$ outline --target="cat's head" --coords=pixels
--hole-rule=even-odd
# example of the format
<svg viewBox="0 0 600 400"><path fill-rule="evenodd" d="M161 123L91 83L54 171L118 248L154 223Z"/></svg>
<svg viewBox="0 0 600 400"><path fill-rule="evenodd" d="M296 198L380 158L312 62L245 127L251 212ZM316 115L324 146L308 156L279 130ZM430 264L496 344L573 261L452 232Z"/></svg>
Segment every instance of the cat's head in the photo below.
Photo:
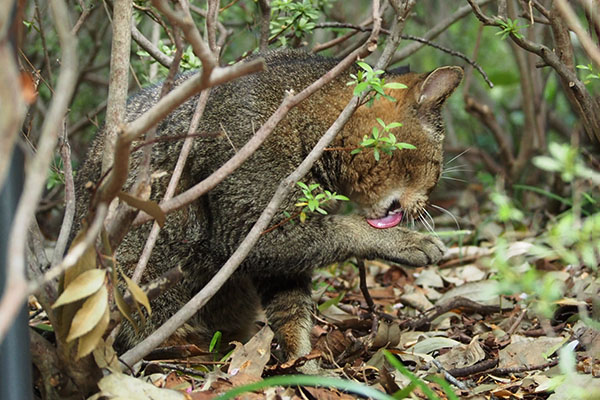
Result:
<svg viewBox="0 0 600 400"><path fill-rule="evenodd" d="M344 190L353 201L357 203L369 223L374 227L385 228L395 226L403 219L409 217L419 217L428 201L429 195L439 180L443 165L443 141L445 133L441 111L442 105L458 86L463 76L462 68L453 66L439 68L429 74L410 74L385 76L386 82L399 82L406 85L407 89L394 89L387 92L398 101L393 102L383 98L376 100L371 107L364 105L357 110L344 129L343 146L351 148L359 148L365 134L371 138L373 126L378 128L380 138L390 136L377 121L378 117L387 125L393 122L400 122L402 126L390 129L397 141L413 145L416 149L397 149L388 154L380 147L378 162L371 147L363 147L358 154L346 154L342 173Z"/></svg>

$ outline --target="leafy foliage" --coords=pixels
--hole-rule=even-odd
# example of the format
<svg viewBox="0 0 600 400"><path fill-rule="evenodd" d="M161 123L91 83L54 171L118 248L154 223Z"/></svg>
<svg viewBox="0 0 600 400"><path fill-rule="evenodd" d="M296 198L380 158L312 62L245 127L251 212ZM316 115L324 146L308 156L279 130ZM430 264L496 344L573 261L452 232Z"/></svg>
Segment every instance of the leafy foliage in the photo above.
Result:
<svg viewBox="0 0 600 400"><path fill-rule="evenodd" d="M373 127L372 132L370 137L366 135L364 136L359 148L352 150L351 154L357 154L366 149L372 149L375 160L379 162L380 156L380 151L388 155L392 155L393 151L407 149L416 149L416 147L408 143L398 142L395 135L390 131L403 125L397 122L393 122L389 124L385 124L382 119L377 118L377 121L383 129L382 134L387 134L387 136L380 135L379 129L377 126Z"/></svg>
<svg viewBox="0 0 600 400"><path fill-rule="evenodd" d="M520 39L523 39L524 37L520 32L523 28L527 28L527 26L520 26L517 20L513 20L509 18L505 20L499 19L496 21L500 24L501 30L500 32L496 33L496 35L499 35L503 40L507 38L511 34Z"/></svg>
<svg viewBox="0 0 600 400"><path fill-rule="evenodd" d="M348 197L326 190L321 190L317 193L313 193L315 190L320 189L320 185L315 183L308 185L302 182L296 182L302 191L303 197L300 197L295 205L298 207L303 207L299 216L301 223L306 220L308 212L317 212L323 215L327 215L327 211L322 208L326 204L335 201L349 201Z"/></svg>
<svg viewBox="0 0 600 400"><path fill-rule="evenodd" d="M375 92L374 96L370 97L367 103L369 106L372 105L373 101L383 97L391 101L397 101L394 97L385 93L384 89L407 89L406 85L398 82L392 82L386 83L384 78L379 77L384 74L384 70L375 70L369 65L363 61L357 61L358 66L362 69L355 74L350 74L352 81L347 82L347 85L357 85L354 89L353 94L357 96L370 93L371 91Z"/></svg>

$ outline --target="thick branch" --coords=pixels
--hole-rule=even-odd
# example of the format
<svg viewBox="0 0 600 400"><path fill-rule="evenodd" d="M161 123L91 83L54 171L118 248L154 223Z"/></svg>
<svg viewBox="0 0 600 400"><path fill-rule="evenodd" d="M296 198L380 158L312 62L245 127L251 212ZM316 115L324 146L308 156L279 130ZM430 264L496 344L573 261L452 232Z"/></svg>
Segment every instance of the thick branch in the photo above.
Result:
<svg viewBox="0 0 600 400"><path fill-rule="evenodd" d="M105 127L104 150L102 164L102 171L106 172L113 162L115 144L120 127L125 120L125 113L128 84L128 71L130 63L131 39L131 25L133 2L126 0L115 0L113 6L113 31L111 55L110 70L110 76Z"/></svg>

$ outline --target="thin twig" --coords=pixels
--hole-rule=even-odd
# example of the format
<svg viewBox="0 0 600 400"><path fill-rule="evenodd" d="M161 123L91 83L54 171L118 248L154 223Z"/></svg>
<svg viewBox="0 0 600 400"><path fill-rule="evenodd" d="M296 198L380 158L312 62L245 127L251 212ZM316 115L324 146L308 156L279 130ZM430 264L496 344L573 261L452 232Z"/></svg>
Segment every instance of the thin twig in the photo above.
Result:
<svg viewBox="0 0 600 400"><path fill-rule="evenodd" d="M80 0L78 0L79 4L82 9L82 12L76 23L72 29L72 33L73 35L77 35L84 22L86 21L90 14L93 8L91 5L88 9L88 7L86 7L85 2Z"/></svg>
<svg viewBox="0 0 600 400"><path fill-rule="evenodd" d="M428 41L434 39L456 22L468 15L471 15L471 8L467 5L461 7L452 14L438 23L422 36ZM423 47L424 43L414 43L406 46L396 52L390 64L395 64L407 58ZM489 3L493 0L478 0L477 5L484 5Z"/></svg>
<svg viewBox="0 0 600 400"><path fill-rule="evenodd" d="M164 196L161 202L165 202L171 198L175 192L184 168L185 164L193 143L193 136L188 136L184 142L181 151ZM136 267L133 273L132 278L135 282L139 282L143 274L159 234L160 230L158 223L154 223ZM191 135L197 130L199 123L209 98L210 89L206 89L200 96L187 133Z"/></svg>
<svg viewBox="0 0 600 400"><path fill-rule="evenodd" d="M64 197L65 211L59 234L55 246L51 265L54 266L58 264L62 258L67 245L75 213L75 200L73 174L71 163L71 150L69 145L65 119L63 123L62 135L59 141L60 152L63 165L64 187Z"/></svg>
<svg viewBox="0 0 600 400"><path fill-rule="evenodd" d="M457 387L462 390L467 390L467 386L462 382L458 381L451 373L444 368L438 360L434 359L432 361L433 363L438 369L440 371L444 374L445 379Z"/></svg>
<svg viewBox="0 0 600 400"><path fill-rule="evenodd" d="M402 34L401 37L402 39L414 41L425 44L451 55L462 59L473 67L478 71L490 88L495 87L485 72L479 64L462 53L435 43L425 38L412 35ZM328 22L319 24L316 27L325 27L348 28L363 32L371 31L371 28L360 25L349 24L347 23ZM389 34L391 33L386 30L382 30L382 33ZM317 50L313 49L314 52L324 49L320 48Z"/></svg>

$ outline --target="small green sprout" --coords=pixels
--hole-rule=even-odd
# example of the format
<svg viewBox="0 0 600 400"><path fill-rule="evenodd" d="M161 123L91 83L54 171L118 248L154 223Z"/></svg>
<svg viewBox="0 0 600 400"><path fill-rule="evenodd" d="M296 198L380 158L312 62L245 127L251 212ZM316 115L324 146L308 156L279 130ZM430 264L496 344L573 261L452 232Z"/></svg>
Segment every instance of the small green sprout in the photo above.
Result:
<svg viewBox="0 0 600 400"><path fill-rule="evenodd" d="M593 69L591 62L590 64L584 65L578 65L575 67L581 70L588 71L590 72L584 77L584 84L588 84L592 81L590 80L599 79L600 81L600 73L596 73Z"/></svg>
<svg viewBox="0 0 600 400"><path fill-rule="evenodd" d="M356 75L354 74L350 74L352 81L348 82L347 85L356 85L353 92L353 96L358 96L364 93L368 93L374 91L375 95L368 100L367 105L371 107L373 101L383 97L391 101L396 102L395 98L385 93L383 89L406 89L407 86L398 82L393 82L385 83L385 79L379 76L385 73L383 70L373 70L371 66L362 61L357 61L357 63L362 70L359 70Z"/></svg>
<svg viewBox="0 0 600 400"><path fill-rule="evenodd" d="M519 31L524 28L528 28L528 25L523 26L519 26L517 20L512 20L508 17L505 21L501 19L497 19L497 21L501 27L501 31L495 34L501 36L501 39L504 40L511 34L520 39L523 39L524 37Z"/></svg>
<svg viewBox="0 0 600 400"><path fill-rule="evenodd" d="M326 216L327 211L322 208L321 207L327 203L335 200L350 201L347 197L336 193L325 190L318 193L312 193L317 189L319 189L320 185L315 183L308 185L302 182L296 182L302 191L303 197L300 197L295 205L298 207L303 207L299 216L301 223L306 220L308 212L317 212Z"/></svg>
<svg viewBox="0 0 600 400"><path fill-rule="evenodd" d="M380 152L383 152L388 155L391 155L393 151L405 149L417 149L414 145L402 142L397 142L396 136L390 132L392 129L403 126L398 122L393 122L386 125L382 119L377 118L377 121L383 129L381 133L377 126L373 127L372 132L370 137L366 135L364 137L358 148L352 150L351 154L359 154L363 149L372 148L374 157L377 162L380 158ZM382 133L387 133L387 136L381 136Z"/></svg>

